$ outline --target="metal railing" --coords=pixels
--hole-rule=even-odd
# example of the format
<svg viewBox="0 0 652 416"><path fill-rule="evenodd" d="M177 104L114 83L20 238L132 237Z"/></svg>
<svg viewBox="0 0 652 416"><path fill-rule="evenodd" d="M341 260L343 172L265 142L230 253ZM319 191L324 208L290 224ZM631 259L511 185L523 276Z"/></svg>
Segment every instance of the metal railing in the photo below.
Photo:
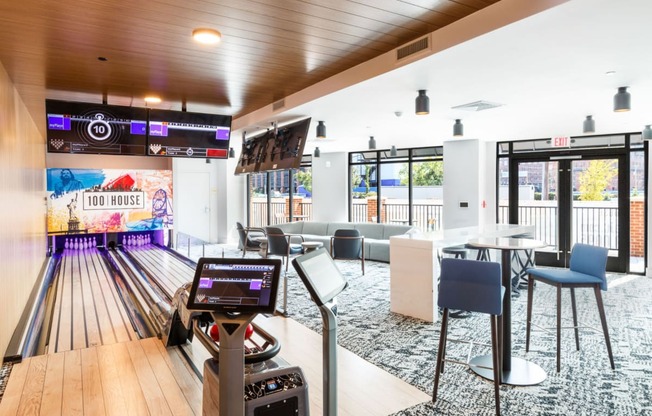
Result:
<svg viewBox="0 0 652 416"><path fill-rule="evenodd" d="M572 207L571 220L571 241L605 247L611 250L617 250L619 231L617 226L618 222L618 208L616 203L604 202L582 203L575 202ZM556 248L558 242L557 237L558 208L556 204L537 201L536 205L528 205L521 203L518 209L519 224L531 225L535 226L534 238L544 241ZM500 205L499 210L499 223L508 223L508 205Z"/></svg>
<svg viewBox="0 0 652 416"><path fill-rule="evenodd" d="M576 202L572 209L572 241L582 243L597 245L615 250L618 248L618 207L612 202ZM556 247L557 237L558 209L554 201L525 201L518 208L520 224L531 225L535 227L534 237ZM443 205L438 201L431 203L412 204L412 225L424 231L441 230L443 215ZM406 224L409 217L409 207L408 203L388 200L380 211L385 213L380 222ZM351 222L375 222L375 215L369 216L367 200L354 198L351 208ZM264 227L267 223L267 202L251 202L251 226ZM285 202L271 202L272 224L287 222L285 211ZM310 221L312 217L312 202L301 202L302 220ZM502 203L499 207L498 223L508 223L508 206Z"/></svg>

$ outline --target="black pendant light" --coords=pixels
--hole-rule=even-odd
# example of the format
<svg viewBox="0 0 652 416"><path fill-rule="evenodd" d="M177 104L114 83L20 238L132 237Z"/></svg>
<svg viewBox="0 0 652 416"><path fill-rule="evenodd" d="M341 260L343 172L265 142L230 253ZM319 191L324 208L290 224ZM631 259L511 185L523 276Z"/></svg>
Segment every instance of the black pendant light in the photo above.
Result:
<svg viewBox="0 0 652 416"><path fill-rule="evenodd" d="M231 158L235 158L235 152L233 147L231 147L229 148L228 157Z"/></svg>
<svg viewBox="0 0 652 416"><path fill-rule="evenodd" d="M326 125L325 127L324 121L318 121L318 124L316 130L316 137L319 138L326 138Z"/></svg>
<svg viewBox="0 0 652 416"><path fill-rule="evenodd" d="M390 157L397 157L397 150L395 146L393 145L391 148L390 153Z"/></svg>
<svg viewBox="0 0 652 416"><path fill-rule="evenodd" d="M314 151L313 155L315 158L319 158L320 156L320 151L319 147L316 147Z"/></svg>
<svg viewBox="0 0 652 416"><path fill-rule="evenodd" d="M376 148L376 142L373 136L370 136L369 143L368 141L368 146L369 150L375 150Z"/></svg>
<svg viewBox="0 0 652 416"><path fill-rule="evenodd" d="M593 120L591 115L587 115L583 123L583 133L595 133L595 120Z"/></svg>
<svg viewBox="0 0 652 416"><path fill-rule="evenodd" d="M631 107L631 96L629 92L627 92L627 87L619 87L617 93L614 97L614 112L623 112L630 111Z"/></svg>
<svg viewBox="0 0 652 416"><path fill-rule="evenodd" d="M453 128L453 136L456 137L462 137L463 135L463 124L462 124L460 119L456 119Z"/></svg>
<svg viewBox="0 0 652 416"><path fill-rule="evenodd" d="M415 113L418 115L425 115L429 114L429 98L426 94L426 90L419 90L418 95L415 101Z"/></svg>

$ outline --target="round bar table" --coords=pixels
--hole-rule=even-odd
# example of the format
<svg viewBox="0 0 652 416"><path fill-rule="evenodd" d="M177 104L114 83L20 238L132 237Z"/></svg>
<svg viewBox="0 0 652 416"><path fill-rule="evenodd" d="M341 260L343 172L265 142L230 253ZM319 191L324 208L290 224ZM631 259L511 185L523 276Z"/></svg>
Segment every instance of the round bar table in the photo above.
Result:
<svg viewBox="0 0 652 416"><path fill-rule="evenodd" d="M535 385L544 381L546 377L545 371L538 365L520 358L512 356L511 293L511 251L516 250L531 250L547 246L546 242L525 238L477 238L468 241L468 246L476 248L496 249L501 251L501 262L502 284L505 289L505 293L503 301L503 313L501 318L502 324L499 335L499 341L501 345L502 354L501 383L520 386ZM493 380L492 363L491 354L472 358L469 364L472 370L479 375L487 379Z"/></svg>

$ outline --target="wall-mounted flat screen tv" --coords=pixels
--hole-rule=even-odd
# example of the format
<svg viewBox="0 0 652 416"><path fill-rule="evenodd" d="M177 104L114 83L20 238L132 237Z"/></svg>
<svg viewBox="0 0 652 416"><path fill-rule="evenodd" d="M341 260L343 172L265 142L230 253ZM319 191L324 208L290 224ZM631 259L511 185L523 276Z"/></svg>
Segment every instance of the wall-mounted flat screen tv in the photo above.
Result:
<svg viewBox="0 0 652 416"><path fill-rule="evenodd" d="M277 170L297 169L300 167L311 119L307 118L266 132L245 140L243 144L240 160L235 171L235 175L254 172L263 172Z"/></svg>
<svg viewBox="0 0 652 416"><path fill-rule="evenodd" d="M146 154L147 114L147 109L141 108L51 100L46 100L47 134L47 151L53 153L74 153L128 155L138 155L142 156Z"/></svg>
<svg viewBox="0 0 652 416"><path fill-rule="evenodd" d="M229 142L232 117L224 115L206 114L165 110L150 109L148 131L147 154L151 156L185 157L194 158L211 158L224 159L228 158Z"/></svg>
<svg viewBox="0 0 652 416"><path fill-rule="evenodd" d="M261 159L265 156L266 146L268 139L273 138L274 134L273 130L269 130L269 131L244 140L242 145L242 149L240 159L236 168L235 174L245 174L259 171Z"/></svg>
<svg viewBox="0 0 652 416"><path fill-rule="evenodd" d="M300 167L302 157L311 119L307 118L278 128L275 136L268 137L263 156L261 156L259 171L261 172L277 170L296 169Z"/></svg>

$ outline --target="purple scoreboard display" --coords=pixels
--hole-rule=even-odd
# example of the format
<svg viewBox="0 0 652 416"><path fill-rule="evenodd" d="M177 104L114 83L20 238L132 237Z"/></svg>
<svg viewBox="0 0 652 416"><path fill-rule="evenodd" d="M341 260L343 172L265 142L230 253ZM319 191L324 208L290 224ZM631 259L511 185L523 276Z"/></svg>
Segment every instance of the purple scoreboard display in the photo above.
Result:
<svg viewBox="0 0 652 416"><path fill-rule="evenodd" d="M146 154L147 134L147 109L142 108L50 100L46 100L47 130L47 151L53 153L78 153L128 155L138 155L142 156Z"/></svg>
<svg viewBox="0 0 652 416"><path fill-rule="evenodd" d="M196 158L219 158L224 159L228 158L229 142L231 126L231 116L150 109L149 114L147 154L153 156L185 157Z"/></svg>

